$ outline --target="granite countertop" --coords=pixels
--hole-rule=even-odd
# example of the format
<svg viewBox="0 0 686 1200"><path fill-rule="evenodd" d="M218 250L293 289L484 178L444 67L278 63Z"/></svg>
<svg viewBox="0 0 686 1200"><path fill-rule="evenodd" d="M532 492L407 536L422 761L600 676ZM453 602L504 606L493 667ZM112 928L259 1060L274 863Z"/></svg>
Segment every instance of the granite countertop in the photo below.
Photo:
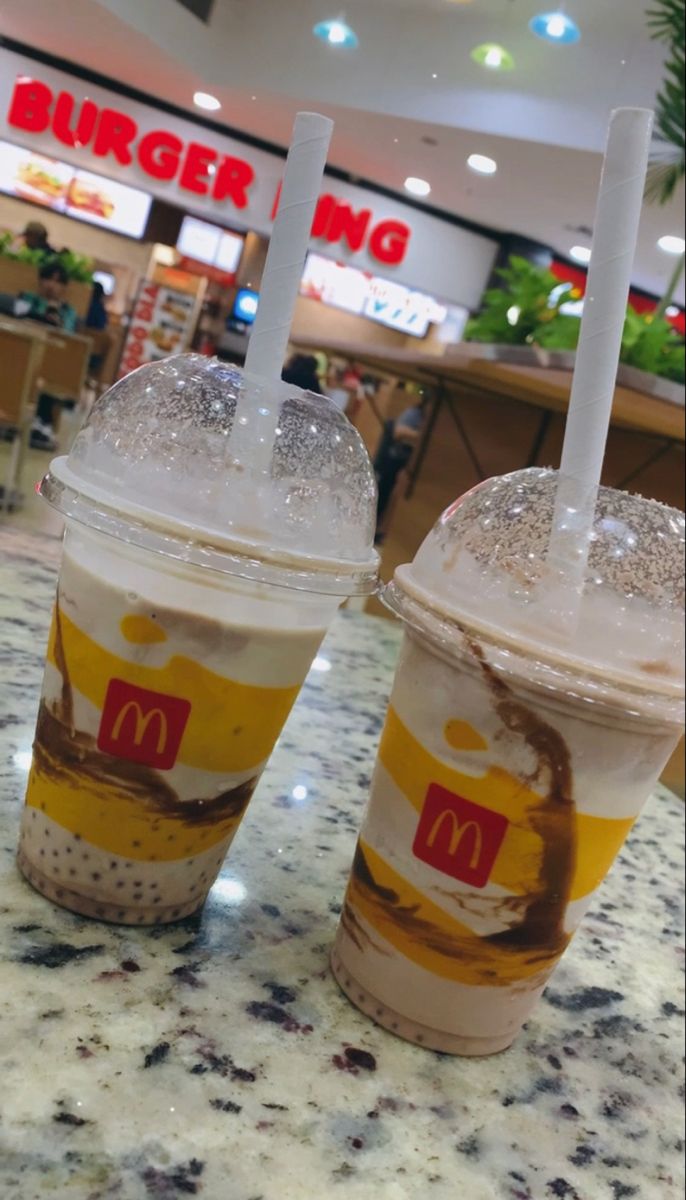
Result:
<svg viewBox="0 0 686 1200"><path fill-rule="evenodd" d="M50 538L0 532L0 678L1 799L0 836L0 1193L4 1200L172 1200L189 1195L211 1200L674 1200L683 1194L681 1123L683 1010L680 876L684 806L664 790L653 798L523 1036L509 1052L486 1061L451 1059L405 1044L371 1024L347 1003L329 974L327 960L372 767L400 633L392 623L351 613L338 619L312 671L204 913L171 928L143 931L101 925L54 908L22 882L13 861L60 545Z"/></svg>

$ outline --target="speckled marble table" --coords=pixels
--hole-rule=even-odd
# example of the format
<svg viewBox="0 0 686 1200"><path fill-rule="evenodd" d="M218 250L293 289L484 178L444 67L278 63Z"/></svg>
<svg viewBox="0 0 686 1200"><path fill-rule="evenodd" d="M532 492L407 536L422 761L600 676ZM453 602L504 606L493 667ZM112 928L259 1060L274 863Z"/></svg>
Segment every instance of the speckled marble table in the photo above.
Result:
<svg viewBox="0 0 686 1200"><path fill-rule="evenodd" d="M59 551L56 540L0 531L0 679L0 768L3 784L0 806L0 1194L4 1200L174 1200L191 1194L210 1200L674 1200L683 1195L681 863L684 807L664 790L653 799L523 1036L512 1050L488 1061L451 1060L402 1043L363 1019L340 994L326 966L381 724L400 632L389 622L352 615L339 618L312 672L203 915L167 929L143 932L97 924L53 908L19 879L13 860Z"/></svg>

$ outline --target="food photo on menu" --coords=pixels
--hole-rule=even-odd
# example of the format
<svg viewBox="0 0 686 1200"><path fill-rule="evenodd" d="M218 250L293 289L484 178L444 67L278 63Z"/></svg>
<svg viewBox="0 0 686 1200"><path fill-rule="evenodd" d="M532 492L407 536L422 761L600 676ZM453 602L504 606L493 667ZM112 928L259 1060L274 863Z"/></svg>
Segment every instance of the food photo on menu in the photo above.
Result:
<svg viewBox="0 0 686 1200"><path fill-rule="evenodd" d="M72 178L67 192L66 201L67 208L79 210L96 216L109 221L115 212L115 204L101 182L90 184L88 180L95 177L89 177L82 175Z"/></svg>
<svg viewBox="0 0 686 1200"><path fill-rule="evenodd" d="M14 179L14 190L17 195L43 205L54 208L61 207L69 186L69 169L57 161L35 155L27 154L18 162Z"/></svg>
<svg viewBox="0 0 686 1200"><path fill-rule="evenodd" d="M152 198L145 192L70 165L61 161L0 140L0 191L71 217L102 226L131 237L140 238L144 232Z"/></svg>

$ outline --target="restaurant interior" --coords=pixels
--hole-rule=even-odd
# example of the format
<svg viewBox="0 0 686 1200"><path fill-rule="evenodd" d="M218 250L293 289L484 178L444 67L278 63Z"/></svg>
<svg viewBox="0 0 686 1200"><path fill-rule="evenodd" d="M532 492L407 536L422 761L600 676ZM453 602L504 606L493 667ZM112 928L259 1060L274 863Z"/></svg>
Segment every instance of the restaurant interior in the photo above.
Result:
<svg viewBox="0 0 686 1200"><path fill-rule="evenodd" d="M686 302L686 0L0 0L0 1200L684 1200L684 1071L684 629Z"/></svg>
<svg viewBox="0 0 686 1200"><path fill-rule="evenodd" d="M573 15L584 36L568 44L559 32L534 36L517 5L499 0L356 4L330 29L312 35L311 4L300 6L298 37L290 7L266 0L257 19L234 3L196 4L141 5L70 0L59 22L47 0L8 7L1 45L3 118L0 140L0 349L3 374L0 521L59 535L62 520L33 493L46 465L46 447L65 453L99 394L137 365L188 350L241 364L245 361L293 114L308 105L335 119L335 131L291 329L291 353L315 357L319 390L334 395L377 458L392 422L408 410L421 412L421 432L394 476L377 538L384 579L413 555L443 507L483 479L527 465L558 465L593 231L593 210L609 109L623 103L654 105L664 81L664 46L651 35L641 4L576 2ZM683 273L683 178L647 195L643 208L603 481L684 508ZM69 275L62 300L76 313L74 329L56 328L24 311L45 257L25 234L37 222ZM32 432L38 396L53 397L44 447ZM101 285L105 314L101 328L89 327L94 282ZM388 29L398 33L397 60L380 54ZM651 325L665 329L659 345L648 345ZM284 60L274 52L282 37L290 47ZM135 63L129 56L130 35L141 49ZM375 598L367 610L389 615Z"/></svg>

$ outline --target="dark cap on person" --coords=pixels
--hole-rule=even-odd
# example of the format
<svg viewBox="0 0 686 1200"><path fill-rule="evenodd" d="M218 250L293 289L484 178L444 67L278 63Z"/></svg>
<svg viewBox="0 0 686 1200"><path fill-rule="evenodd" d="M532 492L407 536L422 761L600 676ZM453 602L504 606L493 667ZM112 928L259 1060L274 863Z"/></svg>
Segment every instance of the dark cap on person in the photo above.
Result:
<svg viewBox="0 0 686 1200"><path fill-rule="evenodd" d="M22 232L22 236L26 236L28 234L34 234L47 241L48 233L47 228L40 221L29 221Z"/></svg>

